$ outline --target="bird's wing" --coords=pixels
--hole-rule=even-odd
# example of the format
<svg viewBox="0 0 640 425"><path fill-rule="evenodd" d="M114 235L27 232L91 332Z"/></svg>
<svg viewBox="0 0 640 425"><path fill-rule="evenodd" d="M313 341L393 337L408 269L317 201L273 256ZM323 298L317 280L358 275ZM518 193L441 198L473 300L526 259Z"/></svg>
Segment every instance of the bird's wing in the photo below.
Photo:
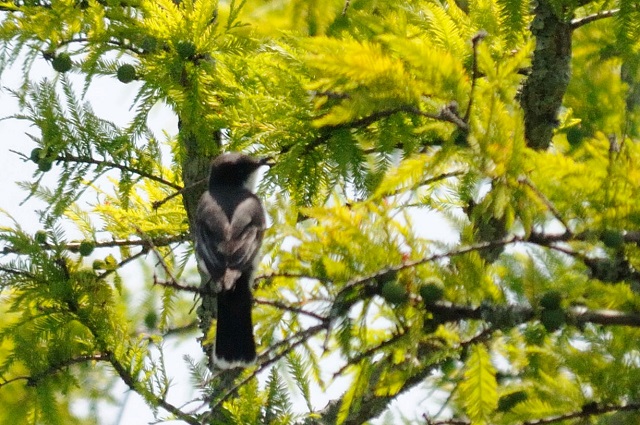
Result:
<svg viewBox="0 0 640 425"><path fill-rule="evenodd" d="M195 249L201 263L201 268L204 268L214 280L219 279L224 274L227 267L228 261L224 246L228 238L230 224L221 207L208 192L205 192L198 206L198 212L196 218L196 231L197 233Z"/></svg>
<svg viewBox="0 0 640 425"><path fill-rule="evenodd" d="M243 200L235 209L230 222L230 236L226 244L225 251L227 255L228 267L232 269L237 269L244 270L252 264L257 253L260 247L265 227L265 221L264 212L259 200L255 197L251 196Z"/></svg>

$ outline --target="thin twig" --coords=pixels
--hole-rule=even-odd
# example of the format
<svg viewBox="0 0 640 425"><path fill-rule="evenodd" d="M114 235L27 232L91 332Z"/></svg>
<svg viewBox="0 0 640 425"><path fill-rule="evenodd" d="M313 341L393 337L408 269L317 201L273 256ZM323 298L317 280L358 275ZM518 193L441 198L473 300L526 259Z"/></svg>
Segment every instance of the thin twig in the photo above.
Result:
<svg viewBox="0 0 640 425"><path fill-rule="evenodd" d="M3 266L0 266L0 272L3 272L12 275L20 276L25 277L31 279L35 279L35 275L26 271L18 270L11 268Z"/></svg>
<svg viewBox="0 0 640 425"><path fill-rule="evenodd" d="M348 122L322 127L322 132L317 138L305 146L303 155L307 154L326 142L332 137L334 131L346 129L364 128L380 120L402 112L409 113L428 118L440 121L449 122L454 124L463 130L467 130L468 126L459 115L454 102L444 106L437 114L422 111L413 105L404 105L394 108L375 112L370 115ZM288 152L293 145L282 147L280 154L284 154Z"/></svg>
<svg viewBox="0 0 640 425"><path fill-rule="evenodd" d="M50 365L47 369L32 376L20 376L0 382L0 388L10 383L23 380L27 381L27 386L35 386L38 382L47 377L52 375L61 370L72 365L92 361L107 361L108 359L107 355L100 353L101 354L87 355L71 358L54 365Z"/></svg>
<svg viewBox="0 0 640 425"><path fill-rule="evenodd" d="M114 354L109 353L109 361L116 372L127 386L132 390L143 396L143 397L151 402L151 403L161 407L175 416L191 425L200 425L200 422L190 415L180 410L180 409L168 402L163 398L159 397L154 394L139 387L138 383L135 379L121 363L119 362Z"/></svg>
<svg viewBox="0 0 640 425"><path fill-rule="evenodd" d="M431 420L430 417L425 414L423 417L425 420L427 425L471 425L471 422L465 420L453 419L455 418L442 420L434 421Z"/></svg>
<svg viewBox="0 0 640 425"><path fill-rule="evenodd" d="M528 178L523 176L517 179L519 183L525 185L531 189L545 205L554 216L564 227L567 233L570 235L572 234L571 230L568 224L564 219L560 213L555 207L551 201L547 198L545 194L540 191Z"/></svg>
<svg viewBox="0 0 640 425"><path fill-rule="evenodd" d="M180 188L175 192L169 195L165 198L159 201L152 202L152 207L156 210L169 201L174 198L186 192L204 184L207 180L207 178L203 178L186 187Z"/></svg>
<svg viewBox="0 0 640 425"><path fill-rule="evenodd" d="M113 268L105 271L105 272L98 276L98 280L104 279L121 268L127 264L144 255L148 254L148 248L143 247L143 249L137 253L131 256L126 258L119 263Z"/></svg>
<svg viewBox="0 0 640 425"><path fill-rule="evenodd" d="M345 17L350 4L350 0L345 0L345 3L343 9L341 13L341 16Z"/></svg>
<svg viewBox="0 0 640 425"><path fill-rule="evenodd" d="M406 191L410 190L414 190L418 188L423 186L427 186L437 182L443 180L464 175L465 171L460 170L458 171L447 172L436 176L431 177L420 182L410 187L406 188L399 188L391 192L384 195L385 198L390 197L401 194ZM366 201L363 198L362 201Z"/></svg>
<svg viewBox="0 0 640 425"><path fill-rule="evenodd" d="M366 276L359 277L352 279L346 283L340 292L345 292L353 287L385 276L392 272L396 272L421 265L427 263L443 259L466 254L476 251L488 249L499 246L507 245L524 241L520 236L511 236L509 238L483 242L467 246L443 253L435 254L417 260L404 262L400 264L388 267Z"/></svg>
<svg viewBox="0 0 640 425"><path fill-rule="evenodd" d="M105 44L120 48L121 49L129 50L131 52L138 55L144 55L145 51L141 49L137 48L131 44L127 44L115 38L111 38L105 41L101 41ZM97 43L97 41L89 39L88 37L76 37L78 38L73 38L59 42L57 48L73 43Z"/></svg>
<svg viewBox="0 0 640 425"><path fill-rule="evenodd" d="M303 279L309 279L321 282L330 282L330 279L309 275L305 275L293 273L281 272L273 273L261 275L256 276L254 280L258 281L259 280L272 280L276 278L282 278Z"/></svg>
<svg viewBox="0 0 640 425"><path fill-rule="evenodd" d="M155 255L158 260L158 262L162 267L167 275L171 278L171 280L175 285L179 285L178 281L172 271L167 264L155 245L154 244L152 239L147 236L142 229L134 225L138 233L142 239L146 240L149 245L149 247Z"/></svg>
<svg viewBox="0 0 640 425"><path fill-rule="evenodd" d="M602 19L611 17L619 13L621 9L613 9L611 10L601 11L594 14L590 15L580 18L573 19L571 22L571 26L572 30L574 30L592 22Z"/></svg>
<svg viewBox="0 0 640 425"><path fill-rule="evenodd" d="M636 411L640 410L640 403L631 403L624 405L600 405L596 403L584 405L582 410L550 418L523 422L522 425L546 425L561 422L573 419L586 418L593 416L602 415L608 413L626 411Z"/></svg>
<svg viewBox="0 0 640 425"><path fill-rule="evenodd" d="M472 48L473 52L472 59L472 80L470 92L469 96L469 100L465 114L463 120L467 124L468 124L473 103L474 96L476 84L479 75L478 68L477 52L480 41L484 39L488 35L486 31L481 30L474 35L472 39Z"/></svg>
<svg viewBox="0 0 640 425"><path fill-rule="evenodd" d="M168 337L173 335L177 335L197 329L198 324L199 323L195 320L185 325L172 328L170 328L163 332L162 335L163 338Z"/></svg>
<svg viewBox="0 0 640 425"><path fill-rule="evenodd" d="M176 290L194 293L200 294L202 292L201 288L191 285L182 284L175 281L159 281L155 275L154 277L154 285L170 288L176 289Z"/></svg>
<svg viewBox="0 0 640 425"><path fill-rule="evenodd" d="M320 315L316 313L294 306L290 305L277 301L264 299L265 298L255 298L254 300L256 304L265 305L271 306L281 310L285 310L310 317L317 320L321 322L328 320L328 318Z"/></svg>
<svg viewBox="0 0 640 425"><path fill-rule="evenodd" d="M71 162L83 163L110 168L118 169L118 170L139 175L140 177L155 181L175 189L178 190L182 189L182 186L147 172L130 167L129 166L117 163L111 161L99 160L89 156L76 156L67 154L67 155L60 156L54 159L54 161Z"/></svg>
<svg viewBox="0 0 640 425"><path fill-rule="evenodd" d="M405 333L399 333L394 335L390 338L375 346L364 351L360 353L356 356L352 358L347 360L346 364L333 374L333 378L334 380L345 372L347 368L355 364L356 364L374 354L378 351L386 347L395 343L402 338L408 335Z"/></svg>

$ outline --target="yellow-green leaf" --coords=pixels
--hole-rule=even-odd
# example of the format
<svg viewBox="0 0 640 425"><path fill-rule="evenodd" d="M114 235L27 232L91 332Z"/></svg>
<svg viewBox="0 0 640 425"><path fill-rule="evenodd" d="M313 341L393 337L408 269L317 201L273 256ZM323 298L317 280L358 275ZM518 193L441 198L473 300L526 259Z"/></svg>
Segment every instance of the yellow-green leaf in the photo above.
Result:
<svg viewBox="0 0 640 425"><path fill-rule="evenodd" d="M460 393L460 400L466 412L473 424L483 424L490 423L489 419L497 407L498 400L497 389L496 372L491 362L490 355L485 346L481 344L477 344L471 348L470 354L466 364L462 382L459 387Z"/></svg>

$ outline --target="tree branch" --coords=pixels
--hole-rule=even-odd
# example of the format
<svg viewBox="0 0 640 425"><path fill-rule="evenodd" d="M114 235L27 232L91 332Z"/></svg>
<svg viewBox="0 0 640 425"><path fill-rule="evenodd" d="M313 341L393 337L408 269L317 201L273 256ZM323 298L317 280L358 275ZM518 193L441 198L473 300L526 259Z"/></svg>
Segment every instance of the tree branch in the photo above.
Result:
<svg viewBox="0 0 640 425"><path fill-rule="evenodd" d="M256 377L258 373L264 370L272 364L279 360L298 346L305 342L310 338L320 332L327 329L329 323L327 322L311 327L294 335L286 340L274 345L269 351L272 351L286 344L286 348L279 353L263 361L260 359L268 357L268 353L262 353L259 357L259 366L250 374L231 388L218 399L215 404L211 407L210 412L215 412L220 406L243 386Z"/></svg>
<svg viewBox="0 0 640 425"><path fill-rule="evenodd" d="M175 192L169 195L165 198L159 201L152 202L152 207L157 210L159 208L167 202L177 196L181 195L185 192L192 190L200 186L204 186L207 180L206 178L197 181L185 187L181 188Z"/></svg>
<svg viewBox="0 0 640 425"><path fill-rule="evenodd" d="M257 304L263 305L267 305L278 309L288 311L310 317L321 322L325 322L328 318L313 312L305 310L301 308L283 303L278 301L261 298L255 298L254 301Z"/></svg>
<svg viewBox="0 0 640 425"><path fill-rule="evenodd" d="M111 269L106 270L105 272L98 276L98 279L104 279L124 266L129 263L142 256L147 254L150 250L148 248L144 248L137 253L126 258L119 262L116 266Z"/></svg>
<svg viewBox="0 0 640 425"><path fill-rule="evenodd" d="M484 305L477 307L456 304L444 301L426 304L425 308L433 314L435 319L440 323L451 322L457 322L463 320L483 320L501 327L511 327L528 322L537 316L537 310L531 307L520 305ZM640 327L640 313L631 313L614 310L603 309L597 310L589 310L585 307L577 306L566 309L567 323L575 325L579 327L588 323L606 326L617 326Z"/></svg>
<svg viewBox="0 0 640 425"><path fill-rule="evenodd" d="M436 114L422 111L418 108L412 105L405 105L390 109L375 112L370 115L349 122L323 127L321 129L321 133L317 138L306 145L302 154L303 155L307 154L319 146L327 142L332 136L333 131L338 130L362 128L370 125L381 119L389 117L402 112L408 113L440 121L452 123L464 131L468 130L468 125L458 113L457 105L454 101L440 108L442 109ZM291 149L292 145L282 147L280 153L285 154Z"/></svg>
<svg viewBox="0 0 640 425"><path fill-rule="evenodd" d="M32 279L36 278L33 274L22 270L18 270L11 268L3 266L0 266L0 272L3 272L11 275L20 276ZM4 285L0 285L1 288Z"/></svg>
<svg viewBox="0 0 640 425"><path fill-rule="evenodd" d="M530 26L532 34L536 41L536 46L532 60L531 72L524 82L521 92L520 101L524 114L526 143L530 147L537 150L545 150L549 147L554 130L558 124L558 111L570 80L571 70L570 66L572 54L572 25L562 17L556 14L551 0L538 0L534 8L534 17Z"/></svg>
<svg viewBox="0 0 640 425"><path fill-rule="evenodd" d="M116 372L127 386L132 390L136 392L153 404L158 406L171 413L181 420L186 422L191 425L201 425L201 423L194 417L184 412L161 397L159 397L149 391L140 388L136 380L120 362L119 362L114 354L109 352L108 354L110 363Z"/></svg>
<svg viewBox="0 0 640 425"><path fill-rule="evenodd" d="M427 263L447 258L463 255L472 252L511 244L524 241L520 236L512 236L508 238L492 241L483 242L467 246L443 253L435 254L417 260L404 262L400 264L385 268L369 275L355 278L346 283L341 292L370 281L379 279L393 273Z"/></svg>
<svg viewBox="0 0 640 425"><path fill-rule="evenodd" d="M198 286L183 284L177 282L173 280L171 281L159 281L155 275L154 278L154 285L170 288L181 291L189 292L199 294L202 292L202 289Z"/></svg>
<svg viewBox="0 0 640 425"><path fill-rule="evenodd" d="M94 242L95 248L106 248L132 246L140 246L148 249L152 246L167 246L176 243L182 243L190 240L190 235L187 233L170 236L164 236L148 239L124 239L98 242ZM71 242L64 245L63 249L73 252L77 252L79 249L82 242ZM2 254L7 254L30 255L21 252L14 247L6 246L2 250ZM43 243L39 245L45 249L54 249L53 245L47 243Z"/></svg>
<svg viewBox="0 0 640 425"><path fill-rule="evenodd" d="M530 188L545 205L547 208L560 223L562 224L566 231L568 237L572 236L571 235L571 231L569 226L560 213L555 207L551 201L547 198L545 194L540 191L527 177L520 177L517 182Z"/></svg>
<svg viewBox="0 0 640 425"><path fill-rule="evenodd" d="M363 397L358 410L351 413L344 423L348 425L359 425L379 415L386 409L390 402L394 400L401 394L411 389L425 380L433 371L452 359L458 358L461 352L467 351L469 347L487 340L491 335L494 330L488 329L481 332L469 339L461 342L456 347L452 347L453 352L433 363L427 364L422 363L423 367L410 376L402 385L400 389L395 393L391 395L377 395L372 391L368 393ZM325 418L332 418L336 415L340 408L339 402L328 405L323 412L318 412ZM434 347L432 344L420 344L418 352L427 352ZM329 420L324 423L331 423L335 421Z"/></svg>
<svg viewBox="0 0 640 425"><path fill-rule="evenodd" d="M462 120L467 124L468 124L473 103L473 99L476 85L479 73L478 71L477 56L477 51L479 43L488 35L485 30L481 30L474 35L472 39L472 48L473 52L472 61L472 80L470 92L469 96L469 100L465 114Z"/></svg>
<svg viewBox="0 0 640 425"><path fill-rule="evenodd" d="M346 16L347 12L348 9L350 4L350 0L345 0L345 1L341 14L342 17Z"/></svg>
<svg viewBox="0 0 640 425"><path fill-rule="evenodd" d="M111 161L99 160L89 156L76 156L67 154L55 158L54 161L71 162L84 163L104 167L116 169L126 172L132 173L144 178L155 181L178 190L183 188L179 185L157 176L144 171L133 168L126 165L116 163Z"/></svg>
<svg viewBox="0 0 640 425"><path fill-rule="evenodd" d="M101 354L86 355L68 359L58 364L50 365L50 367L43 371L31 376L20 376L0 382L0 388L11 383L23 380L27 381L26 386L34 386L38 384L38 382L47 377L52 375L61 370L72 365L92 361L108 361L108 357L104 354L100 353Z"/></svg>
<svg viewBox="0 0 640 425"><path fill-rule="evenodd" d="M613 9L611 10L601 11L594 14L590 15L580 18L572 19L571 24L572 30L575 30L585 25L598 20L606 18L612 17L619 13L620 9Z"/></svg>
<svg viewBox="0 0 640 425"><path fill-rule="evenodd" d="M566 414L550 418L528 421L522 423L522 425L547 425L573 419L587 418L593 416L601 415L614 412L631 411L640 411L640 403L631 403L624 405L602 405L595 403L584 405L581 411Z"/></svg>

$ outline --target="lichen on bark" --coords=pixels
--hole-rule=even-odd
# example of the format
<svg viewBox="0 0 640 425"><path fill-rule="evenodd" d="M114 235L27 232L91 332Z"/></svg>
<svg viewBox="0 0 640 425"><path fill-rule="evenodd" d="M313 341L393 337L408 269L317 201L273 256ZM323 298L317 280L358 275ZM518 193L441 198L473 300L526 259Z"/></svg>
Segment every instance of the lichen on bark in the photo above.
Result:
<svg viewBox="0 0 640 425"><path fill-rule="evenodd" d="M536 45L532 61L531 73L525 82L521 93L520 102L524 111L525 127L525 134L528 146L535 149L542 150L549 148L554 129L558 124L557 114L570 80L571 72L571 52L572 32L571 19L572 13L559 13L552 6L548 0L538 0L534 10L535 15L531 25L531 31L536 40Z"/></svg>

